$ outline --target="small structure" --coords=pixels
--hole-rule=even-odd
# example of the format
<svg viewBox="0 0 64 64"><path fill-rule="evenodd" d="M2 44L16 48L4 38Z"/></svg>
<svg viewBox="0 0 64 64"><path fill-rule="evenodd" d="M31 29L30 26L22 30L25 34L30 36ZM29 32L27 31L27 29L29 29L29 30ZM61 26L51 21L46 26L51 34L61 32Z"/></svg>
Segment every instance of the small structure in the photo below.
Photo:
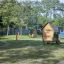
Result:
<svg viewBox="0 0 64 64"><path fill-rule="evenodd" d="M53 41L56 41L54 42L59 43L58 31L55 30L53 25L49 22L47 23L43 26L42 35L43 41L49 43Z"/></svg>
<svg viewBox="0 0 64 64"><path fill-rule="evenodd" d="M32 29L29 34L29 37L35 38L37 35L36 29Z"/></svg>
<svg viewBox="0 0 64 64"><path fill-rule="evenodd" d="M19 40L19 32L17 32L16 35L16 40Z"/></svg>

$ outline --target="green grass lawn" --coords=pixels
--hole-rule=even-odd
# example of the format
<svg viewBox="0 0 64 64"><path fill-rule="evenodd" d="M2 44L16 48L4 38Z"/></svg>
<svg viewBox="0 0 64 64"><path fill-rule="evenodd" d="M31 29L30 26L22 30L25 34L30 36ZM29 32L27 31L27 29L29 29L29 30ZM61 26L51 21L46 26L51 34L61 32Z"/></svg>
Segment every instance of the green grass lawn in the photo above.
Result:
<svg viewBox="0 0 64 64"><path fill-rule="evenodd" d="M18 40L42 40L41 36L39 36L38 37L38 34L36 38L32 38L27 35L19 35L18 38ZM16 35L10 35L8 36L0 36L0 40L16 40Z"/></svg>
<svg viewBox="0 0 64 64"><path fill-rule="evenodd" d="M64 44L56 45L58 44L49 44L43 45L43 43L41 37L39 36L36 38L30 38L27 36L19 36L19 40L16 41L15 38L14 34L12 37L12 35L10 36L4 36L0 37L0 44L1 42L0 49L0 64L4 64L2 63L7 64L55 64L63 60L64 60Z"/></svg>

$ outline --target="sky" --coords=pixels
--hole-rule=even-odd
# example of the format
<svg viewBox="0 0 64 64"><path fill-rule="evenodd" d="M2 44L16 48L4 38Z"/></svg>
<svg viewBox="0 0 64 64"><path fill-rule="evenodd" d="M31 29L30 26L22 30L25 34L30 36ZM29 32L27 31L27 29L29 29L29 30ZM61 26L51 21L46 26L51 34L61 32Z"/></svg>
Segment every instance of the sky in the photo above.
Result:
<svg viewBox="0 0 64 64"><path fill-rule="evenodd" d="M64 0L60 0L61 3L64 3Z"/></svg>
<svg viewBox="0 0 64 64"><path fill-rule="evenodd" d="M59 3L64 3L64 0L58 0L61 2ZM27 0L18 0L19 2L22 1L29 1ZM32 1L42 1L40 0L29 0Z"/></svg>
<svg viewBox="0 0 64 64"><path fill-rule="evenodd" d="M18 0L19 2L24 1L29 1L27 0ZM31 1L42 1L40 0L28 0Z"/></svg>

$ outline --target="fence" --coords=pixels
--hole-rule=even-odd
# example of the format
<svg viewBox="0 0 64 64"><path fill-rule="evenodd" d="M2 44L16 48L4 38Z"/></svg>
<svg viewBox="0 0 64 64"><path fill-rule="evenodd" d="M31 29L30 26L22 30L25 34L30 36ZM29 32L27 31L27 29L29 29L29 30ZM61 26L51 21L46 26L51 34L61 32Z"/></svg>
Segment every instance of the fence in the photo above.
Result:
<svg viewBox="0 0 64 64"><path fill-rule="evenodd" d="M25 35L29 35L27 34L32 33L32 30L27 28L28 29L24 28L20 29L22 28L9 28L8 34L10 35L14 35L19 32L19 34ZM7 28L0 28L0 35L6 35L7 33ZM39 29L36 29L38 35L43 34L40 32L43 32Z"/></svg>
<svg viewBox="0 0 64 64"><path fill-rule="evenodd" d="M20 33L18 34L23 34L24 35L29 34L29 29L25 29L13 28L9 28L8 34L10 35L14 35L18 32ZM7 28L0 28L0 35L6 35L7 33Z"/></svg>

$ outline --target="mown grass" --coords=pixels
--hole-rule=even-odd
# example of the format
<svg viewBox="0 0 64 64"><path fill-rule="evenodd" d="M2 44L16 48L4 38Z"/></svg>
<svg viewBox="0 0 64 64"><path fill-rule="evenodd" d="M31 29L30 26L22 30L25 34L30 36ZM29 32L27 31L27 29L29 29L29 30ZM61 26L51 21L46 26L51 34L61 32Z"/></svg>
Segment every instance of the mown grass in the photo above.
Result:
<svg viewBox="0 0 64 64"><path fill-rule="evenodd" d="M18 40L42 40L41 36L38 35L34 38L30 37L32 36L26 35L19 35L18 38ZM6 36L7 35L3 36L0 36L0 40L16 40L16 35L12 35Z"/></svg>
<svg viewBox="0 0 64 64"><path fill-rule="evenodd" d="M41 39L41 37L34 38L30 38L27 36L21 36L23 37L19 36L22 37L18 40L15 40L15 36L14 35L12 36L5 36L1 37L0 42L1 46L0 44L0 64L4 63L5 64L55 64L59 62L60 61L64 60L64 44L56 45L58 44L47 44L43 45L43 43Z"/></svg>

